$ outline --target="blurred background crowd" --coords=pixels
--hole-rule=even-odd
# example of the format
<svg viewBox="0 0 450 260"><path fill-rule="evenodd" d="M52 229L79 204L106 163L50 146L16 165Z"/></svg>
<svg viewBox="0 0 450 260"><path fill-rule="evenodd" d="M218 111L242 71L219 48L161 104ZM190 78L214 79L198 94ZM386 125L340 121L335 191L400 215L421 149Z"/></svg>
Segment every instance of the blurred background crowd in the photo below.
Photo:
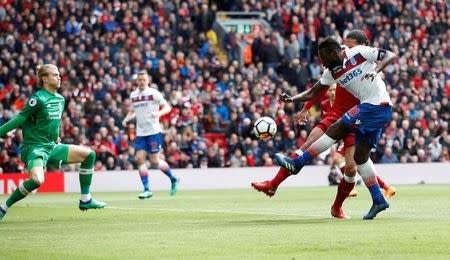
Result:
<svg viewBox="0 0 450 260"><path fill-rule="evenodd" d="M134 155L135 124L131 123L125 128L120 124L130 107L129 93L134 90L136 73L145 69L173 108L169 114L161 118L164 129L163 156L172 168L201 167L274 166L271 157L278 151L292 153L305 141L310 131L321 118L315 106L306 125L297 125L295 118L303 104L281 104L274 101L283 92L296 94L312 86L320 77L322 70L317 54L317 45L323 37L332 35L344 44L347 33L356 28L366 32L372 46L392 50L399 58L385 72L387 88L394 104L392 120L385 130L377 148L373 148L372 159L379 163L449 161L450 137L448 127L450 116L450 70L449 66L450 10L445 0L376 0L372 1L348 0L234 0L226 1L168 0L140 0L130 1L108 0L74 1L0 0L0 125L14 118L35 90L35 69L38 64L52 63L59 67L62 77L61 94L67 99L61 127L62 142L92 147L97 153L96 170L135 169ZM240 65L232 50L240 36L229 32L219 44L214 32L215 13L220 10L261 12L273 29L254 33L251 45L251 61ZM1 139L0 166L3 172L23 172L24 168L20 158L20 147L22 132L18 130ZM266 142L258 141L251 132L252 122L263 115L274 117L278 126L278 134L273 140ZM314 164L331 164L334 148L326 154L316 159Z"/></svg>

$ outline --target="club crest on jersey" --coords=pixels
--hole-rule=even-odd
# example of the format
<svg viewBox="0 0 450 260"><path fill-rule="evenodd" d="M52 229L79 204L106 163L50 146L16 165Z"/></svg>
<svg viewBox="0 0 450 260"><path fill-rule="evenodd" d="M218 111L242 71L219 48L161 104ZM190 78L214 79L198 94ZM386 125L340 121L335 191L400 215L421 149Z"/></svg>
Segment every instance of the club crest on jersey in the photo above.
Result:
<svg viewBox="0 0 450 260"><path fill-rule="evenodd" d="M336 80L348 72L353 69L357 66L361 64L366 61L366 58L365 58L359 53L348 59L345 63L345 67L343 67L339 66L339 67L332 70L332 77Z"/></svg>
<svg viewBox="0 0 450 260"><path fill-rule="evenodd" d="M29 105L31 106L35 106L37 104L37 100L33 98L29 100Z"/></svg>

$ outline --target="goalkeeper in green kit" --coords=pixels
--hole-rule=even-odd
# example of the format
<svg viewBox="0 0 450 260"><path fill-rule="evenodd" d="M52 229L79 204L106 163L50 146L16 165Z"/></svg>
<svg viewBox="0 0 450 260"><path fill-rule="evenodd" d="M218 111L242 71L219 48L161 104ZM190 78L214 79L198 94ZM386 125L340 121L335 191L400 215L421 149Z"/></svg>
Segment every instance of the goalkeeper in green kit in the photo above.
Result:
<svg viewBox="0 0 450 260"><path fill-rule="evenodd" d="M44 182L44 167L49 166L60 168L61 164L76 163L81 163L81 168L79 177L81 189L81 198L79 204L79 210L85 210L95 208L104 208L106 204L95 200L90 195L90 188L96 155L91 149L75 145L57 144L59 139L59 129L63 112L65 100L57 91L60 87L61 83L61 78L57 66L50 64L38 66L36 70L38 91L28 100L25 106L16 117L0 127L0 137L5 136L8 132L17 128L23 125L23 141L21 147L21 157L29 173L30 178L19 186L8 199L5 203L0 205L0 220L3 218L8 210L13 204L22 199L34 190L40 187Z"/></svg>

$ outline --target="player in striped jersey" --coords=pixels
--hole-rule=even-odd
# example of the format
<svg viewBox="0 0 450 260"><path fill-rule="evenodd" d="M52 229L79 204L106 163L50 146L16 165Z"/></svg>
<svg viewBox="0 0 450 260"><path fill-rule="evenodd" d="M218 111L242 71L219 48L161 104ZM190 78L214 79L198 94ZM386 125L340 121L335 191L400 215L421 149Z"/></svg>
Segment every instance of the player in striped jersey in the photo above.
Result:
<svg viewBox="0 0 450 260"><path fill-rule="evenodd" d="M369 153L372 147L376 147L383 126L389 122L392 112L391 102L384 83L378 73L390 64L395 58L395 54L389 51L363 46L359 46L343 51L339 43L331 37L326 37L319 45L319 54L322 59L322 64L327 68L319 81L310 89L294 97L283 94L280 99L283 102L305 102L315 97L330 84L339 83L362 102L350 110L335 123L328 128L327 132L314 143L310 147L305 153L297 158L292 159L276 153L275 158L282 167L286 168L293 174L297 174L305 164L347 134L351 132L355 133L355 153L354 158L362 177L372 196L373 203L371 208L363 219L372 219L381 211L389 207L389 203L385 199L381 193L377 179L375 167L369 157ZM376 61L380 61L377 66ZM355 176L347 176L353 178Z"/></svg>
<svg viewBox="0 0 450 260"><path fill-rule="evenodd" d="M144 187L144 192L137 197L143 199L152 197L152 193L149 188L148 179L148 169L146 163L147 153L149 153L150 161L153 166L159 169L170 178L172 185L170 195L175 195L178 189L179 179L175 177L166 161L160 159L160 151L162 143L162 130L159 121L159 117L169 113L171 108L160 92L153 87L149 88L149 75L144 71L138 72L137 83L138 88L131 93L130 97L132 104L130 110L122 123L125 128L130 120L136 117L136 138L135 142L136 146L136 159L140 176Z"/></svg>
<svg viewBox="0 0 450 260"><path fill-rule="evenodd" d="M353 107L361 103L360 101L344 88L338 84L334 91L328 93L332 107L325 100L321 107L322 115L322 119L311 132L307 140L298 151L290 156L292 158L297 157L309 148L311 144L321 137L329 127ZM343 149L339 150L343 153L335 155L336 159L342 154L341 159L337 164L340 168L342 173L346 172L345 179L339 184L338 191L335 201L331 209L332 216L339 218L349 218L342 210L342 204L346 197L351 195L356 196L356 191L354 188L355 179L348 176L354 176L356 172L356 164L353 158L355 149L354 142L354 134L349 132L343 139ZM291 175L288 170L281 168L272 180L261 182L253 182L252 185L256 190L263 192L271 198L275 193L277 188L285 179ZM347 46L343 46L342 50L360 45L368 45L368 40L366 35L363 31L357 30L353 30L348 35L346 41ZM306 102L305 106L298 116L299 124L303 124L308 114L309 109L316 103L324 98L327 92L325 88L317 97L310 101ZM377 176L377 179L381 187L386 190L385 196L388 198L395 194L395 189L387 184ZM328 91L332 88L330 86Z"/></svg>

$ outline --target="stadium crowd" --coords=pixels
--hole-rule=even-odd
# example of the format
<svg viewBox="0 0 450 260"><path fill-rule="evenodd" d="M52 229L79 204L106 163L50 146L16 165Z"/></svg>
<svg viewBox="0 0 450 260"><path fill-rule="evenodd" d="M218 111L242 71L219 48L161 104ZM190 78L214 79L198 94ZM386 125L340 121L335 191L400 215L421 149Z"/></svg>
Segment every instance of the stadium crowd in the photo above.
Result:
<svg viewBox="0 0 450 260"><path fill-rule="evenodd" d="M450 119L450 70L449 65L450 11L444 0L317 1L311 0L286 1L256 0L212 1L203 4L196 0L150 1L141 0L129 1L107 0L81 1L1 0L0 5L0 125L15 117L35 90L36 77L34 72L37 65L51 63L60 67L62 78L61 94L66 98L65 112L62 118L61 135L62 142L90 146L97 152L96 170L135 169L134 155L135 124L129 123L127 129L120 124L130 107L129 95L134 88L133 81L140 70L147 70L152 79L172 107L171 113L160 119L165 129L163 148L165 159L172 168L209 167L274 166L271 156L279 150L291 154L304 142L310 131L320 119L313 112L306 125L297 125L295 118L302 105L280 104L274 101L283 92L298 93L308 88L319 78L322 71L317 54L317 45L323 37L332 35L344 43L347 33L355 28L365 31L373 46L390 50L398 55L398 59L385 72L385 80L394 105L393 116L372 156L374 161L383 163L449 161L450 137L448 127ZM251 47L252 61L242 67L237 60L227 61L215 46L216 37L213 31L215 14L219 10L248 11L260 11L273 28L255 33ZM24 168L20 158L21 129L1 139L0 166L3 172L23 172ZM276 120L279 132L273 140L266 142L256 140L251 131L253 121L263 115L271 116ZM234 46L241 36L230 32L224 39L223 46ZM215 136L225 135L226 143L210 142L207 137L211 132ZM328 155L315 160L316 164L331 163L332 149Z"/></svg>

